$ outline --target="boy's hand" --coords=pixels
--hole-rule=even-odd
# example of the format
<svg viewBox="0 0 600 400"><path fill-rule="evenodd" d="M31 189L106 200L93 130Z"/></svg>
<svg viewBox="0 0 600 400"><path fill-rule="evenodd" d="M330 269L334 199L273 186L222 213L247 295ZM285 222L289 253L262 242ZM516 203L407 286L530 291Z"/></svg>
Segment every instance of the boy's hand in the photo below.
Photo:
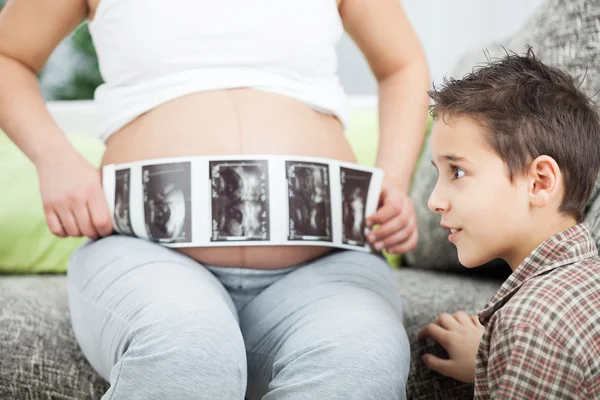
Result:
<svg viewBox="0 0 600 400"><path fill-rule="evenodd" d="M412 201L406 193L397 185L390 183L384 183L379 200L379 206L378 210L366 218L366 226L371 227L374 225L381 225L370 232L367 236L367 241L378 251L384 249L391 254L398 254L407 252L416 248L418 235L415 211Z"/></svg>
<svg viewBox="0 0 600 400"><path fill-rule="evenodd" d="M440 314L436 322L428 325L419 333L418 338L422 339L430 337L439 343L446 351L450 358L448 359L442 359L430 354L423 355L423 360L429 368L442 374L463 382L473 383L475 376L475 367L477 351L484 331L483 327L476 316L469 317L465 312L460 311L452 315L446 313Z"/></svg>

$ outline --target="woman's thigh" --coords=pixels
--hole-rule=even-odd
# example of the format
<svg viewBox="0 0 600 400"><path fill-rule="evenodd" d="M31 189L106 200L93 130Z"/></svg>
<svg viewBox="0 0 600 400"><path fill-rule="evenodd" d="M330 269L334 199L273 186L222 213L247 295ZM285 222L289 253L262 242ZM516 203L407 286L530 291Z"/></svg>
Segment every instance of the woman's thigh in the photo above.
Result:
<svg viewBox="0 0 600 400"><path fill-rule="evenodd" d="M145 240L122 236L111 236L84 245L73 254L68 270L69 292L69 303L74 331L81 348L92 365L103 377L111 382L110 394L116 398L134 398L134 391L150 399L159 394L159 390L169 390L172 398L203 398L208 395L243 396L246 383L246 364L244 343L239 329L237 312L225 288L204 266L177 252ZM211 387L220 391L225 384L234 389L233 393L210 392ZM179 396L173 390L182 391Z"/></svg>
<svg viewBox="0 0 600 400"><path fill-rule="evenodd" d="M353 399L377 398L383 400L404 398L410 360L409 344L403 325L401 300L392 270L381 257L359 252L339 251L296 269L263 291L240 312L240 322L246 343L248 362L248 399L276 400L308 398Z"/></svg>

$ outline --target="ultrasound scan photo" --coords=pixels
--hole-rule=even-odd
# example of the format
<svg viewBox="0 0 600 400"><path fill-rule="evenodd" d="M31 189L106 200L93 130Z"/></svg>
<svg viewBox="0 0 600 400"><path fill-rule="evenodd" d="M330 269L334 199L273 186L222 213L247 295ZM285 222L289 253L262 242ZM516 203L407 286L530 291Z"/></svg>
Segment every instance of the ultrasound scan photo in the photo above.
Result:
<svg viewBox="0 0 600 400"><path fill-rule="evenodd" d="M146 230L151 240L168 243L191 242L192 237L191 226L192 213L191 208L191 162L185 162L171 163L142 166L142 175L144 195L144 210Z"/></svg>
<svg viewBox="0 0 600 400"><path fill-rule="evenodd" d="M126 235L133 235L133 231L131 223L130 212L130 191L131 183L130 179L131 173L130 168L115 171L115 205L114 212L115 228L117 232Z"/></svg>
<svg viewBox="0 0 600 400"><path fill-rule="evenodd" d="M211 187L212 209L212 230L211 241L268 241L270 237L269 192L268 161L264 160L247 160L243 161L210 161L209 166Z"/></svg>
<svg viewBox="0 0 600 400"><path fill-rule="evenodd" d="M332 232L331 199L329 177L329 168L327 164L307 162L286 161L286 176L288 183L288 193L289 227L288 240L332 241Z"/></svg>
<svg viewBox="0 0 600 400"><path fill-rule="evenodd" d="M342 167L340 169L340 176L342 196L342 214L343 226L342 243L352 245L361 246L365 246L365 212L367 200L372 173L365 171Z"/></svg>

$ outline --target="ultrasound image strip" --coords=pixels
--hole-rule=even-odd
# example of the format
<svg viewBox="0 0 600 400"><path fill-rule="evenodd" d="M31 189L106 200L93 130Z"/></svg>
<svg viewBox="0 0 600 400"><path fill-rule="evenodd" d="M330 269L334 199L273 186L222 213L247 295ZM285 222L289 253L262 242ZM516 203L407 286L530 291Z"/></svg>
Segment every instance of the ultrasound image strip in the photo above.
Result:
<svg viewBox="0 0 600 400"><path fill-rule="evenodd" d="M186 243L192 241L191 222L192 215L191 196L191 162L177 162L142 166L142 180L144 200L144 222L150 240L165 243Z"/></svg>
<svg viewBox="0 0 600 400"><path fill-rule="evenodd" d="M209 176L211 188L211 223L212 227L211 242L250 241L269 241L271 236L270 228L268 160L232 160L222 161L217 160L209 162Z"/></svg>
<svg viewBox="0 0 600 400"><path fill-rule="evenodd" d="M372 176L371 172L344 167L340 167L340 175L342 206L342 243L348 245L363 246L366 244L365 237L365 224L367 200Z"/></svg>
<svg viewBox="0 0 600 400"><path fill-rule="evenodd" d="M134 235L131 222L130 205L131 173L131 168L123 168L115 171L115 191L114 202L115 206L113 215L115 223L115 230L119 233L130 236Z"/></svg>
<svg viewBox="0 0 600 400"><path fill-rule="evenodd" d="M286 176L288 188L288 241L313 241L332 242L332 225L331 192L329 177L329 165L323 163L296 161L286 161Z"/></svg>
<svg viewBox="0 0 600 400"><path fill-rule="evenodd" d="M345 162L309 157L261 156L255 158L242 156L196 157L149 160L105 166L103 172L103 186L111 207L115 231L125 235L137 236L171 247L203 247L233 245L320 245L367 251L371 250L365 239L366 227L363 223L367 213L375 212L382 178L382 171Z"/></svg>

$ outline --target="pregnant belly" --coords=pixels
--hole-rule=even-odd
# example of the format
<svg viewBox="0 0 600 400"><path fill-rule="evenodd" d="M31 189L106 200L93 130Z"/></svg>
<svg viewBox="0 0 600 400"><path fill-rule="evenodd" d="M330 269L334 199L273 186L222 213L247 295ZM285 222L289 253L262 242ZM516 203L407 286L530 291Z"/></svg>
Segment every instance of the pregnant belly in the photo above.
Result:
<svg viewBox="0 0 600 400"><path fill-rule="evenodd" d="M300 102L283 96L250 89L236 89L198 93L183 97L162 105L139 117L116 133L108 141L102 164L120 163L157 158L206 155L247 155L252 154L312 156L355 162L355 157L346 139L341 125L337 118L319 113ZM267 269L289 267L319 257L332 249L321 246L229 246L225 247L195 247L176 249L202 263L210 265Z"/></svg>

